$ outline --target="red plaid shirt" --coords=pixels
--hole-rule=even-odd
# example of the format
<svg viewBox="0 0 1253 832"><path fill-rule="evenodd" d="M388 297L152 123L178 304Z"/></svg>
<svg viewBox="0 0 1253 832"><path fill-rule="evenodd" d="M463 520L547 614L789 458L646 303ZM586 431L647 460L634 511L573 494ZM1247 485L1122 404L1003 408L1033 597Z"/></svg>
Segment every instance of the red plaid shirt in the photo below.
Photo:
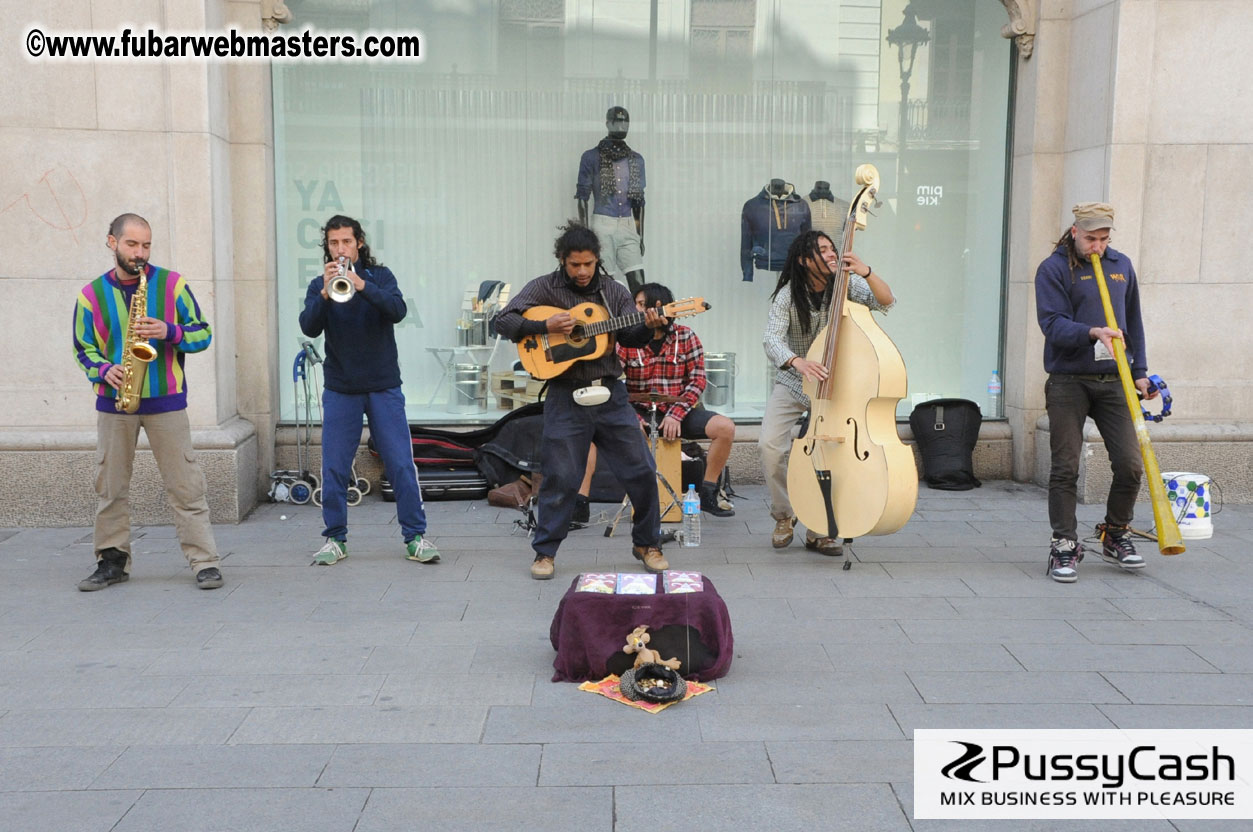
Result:
<svg viewBox="0 0 1253 832"><path fill-rule="evenodd" d="M619 345L615 348L624 367L627 387L630 393L654 393L677 397L681 400L672 404L657 404L660 416L670 415L681 422L696 404L707 385L703 347L695 333L687 326L672 324L659 352L654 352L652 346L630 348Z"/></svg>

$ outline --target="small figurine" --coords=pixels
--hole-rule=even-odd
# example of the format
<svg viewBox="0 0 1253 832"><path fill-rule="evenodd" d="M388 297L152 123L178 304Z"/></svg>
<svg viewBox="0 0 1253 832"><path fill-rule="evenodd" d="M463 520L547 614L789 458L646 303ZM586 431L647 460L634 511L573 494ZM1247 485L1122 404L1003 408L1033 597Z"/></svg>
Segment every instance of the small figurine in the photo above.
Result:
<svg viewBox="0 0 1253 832"><path fill-rule="evenodd" d="M647 625L642 625L635 628L627 637L627 643L623 650L627 655L635 652L636 656L633 667L637 668L643 665L652 663L664 666L677 672L682 662L676 658L663 661L657 652L647 647L650 637L647 631Z"/></svg>

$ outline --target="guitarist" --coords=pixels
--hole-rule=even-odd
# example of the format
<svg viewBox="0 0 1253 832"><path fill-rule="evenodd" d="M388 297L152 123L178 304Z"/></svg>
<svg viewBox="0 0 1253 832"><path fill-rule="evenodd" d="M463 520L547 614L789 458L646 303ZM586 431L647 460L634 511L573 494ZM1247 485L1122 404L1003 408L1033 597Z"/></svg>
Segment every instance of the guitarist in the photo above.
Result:
<svg viewBox="0 0 1253 832"><path fill-rule="evenodd" d="M538 581L553 578L555 553L568 533L591 442L599 447L633 503L632 552L650 573L659 573L669 567L660 547L660 517L655 466L621 377L624 368L612 347L596 358L576 362L549 383L544 412L544 428L541 448L544 474L539 493L537 527L531 542L535 555L530 574ZM612 317L638 313L629 291L600 270L600 242L593 231L575 222L563 226L554 246L558 269L529 281L496 318L497 333L517 343L527 337L547 333L570 335L576 323L568 312L560 312L543 321L529 321L521 313L534 306L552 306L565 310L589 302L605 306ZM655 308L645 311L645 323L617 332L618 342L631 348L647 345L653 331L668 324ZM610 398L602 404L583 406L574 401L574 391L597 382L610 390Z"/></svg>
<svg viewBox="0 0 1253 832"><path fill-rule="evenodd" d="M798 419L809 409L809 400L803 391L804 379L821 382L829 373L824 365L804 358L829 319L833 292L840 267L850 270L847 299L884 313L896 302L890 287L850 250L842 256L828 234L811 230L800 235L791 245L774 291L763 343L769 363L778 368L761 425L758 445L771 500L771 514L777 523L771 537L773 548L784 548L791 544L796 520L787 491L787 460ZM819 538L807 529L805 547L825 555L841 556L842 548L835 538Z"/></svg>

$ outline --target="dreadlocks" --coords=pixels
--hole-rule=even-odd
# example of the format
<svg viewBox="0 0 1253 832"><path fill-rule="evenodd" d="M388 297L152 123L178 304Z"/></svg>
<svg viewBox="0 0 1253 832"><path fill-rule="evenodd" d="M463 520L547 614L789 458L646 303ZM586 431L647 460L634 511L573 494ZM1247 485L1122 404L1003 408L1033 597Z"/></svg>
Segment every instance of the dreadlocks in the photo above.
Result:
<svg viewBox="0 0 1253 832"><path fill-rule="evenodd" d="M1059 246L1065 245L1071 270L1081 265L1073 234L1071 229L1067 229L1059 239L1053 245L1054 250Z"/></svg>
<svg viewBox="0 0 1253 832"><path fill-rule="evenodd" d="M770 295L772 302L785 286L789 286L798 321L806 334L811 330L811 309L815 310L829 304L835 282L834 275L830 275L819 305L814 307L809 280L809 267L801 260L811 260L821 264L825 270L825 263L819 252L819 240L825 238L835 246L829 235L821 231L811 230L800 234L790 246L774 292Z"/></svg>

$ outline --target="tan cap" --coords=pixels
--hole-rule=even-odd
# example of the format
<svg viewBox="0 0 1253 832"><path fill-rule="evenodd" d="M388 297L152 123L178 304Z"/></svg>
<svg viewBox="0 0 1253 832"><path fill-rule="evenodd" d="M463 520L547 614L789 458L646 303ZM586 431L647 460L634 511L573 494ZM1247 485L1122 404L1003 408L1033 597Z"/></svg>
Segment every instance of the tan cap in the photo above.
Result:
<svg viewBox="0 0 1253 832"><path fill-rule="evenodd" d="M1078 228L1085 231L1091 231L1099 229L1113 229L1114 209L1110 204L1098 202L1083 202L1075 205L1072 209L1075 219L1074 225Z"/></svg>

